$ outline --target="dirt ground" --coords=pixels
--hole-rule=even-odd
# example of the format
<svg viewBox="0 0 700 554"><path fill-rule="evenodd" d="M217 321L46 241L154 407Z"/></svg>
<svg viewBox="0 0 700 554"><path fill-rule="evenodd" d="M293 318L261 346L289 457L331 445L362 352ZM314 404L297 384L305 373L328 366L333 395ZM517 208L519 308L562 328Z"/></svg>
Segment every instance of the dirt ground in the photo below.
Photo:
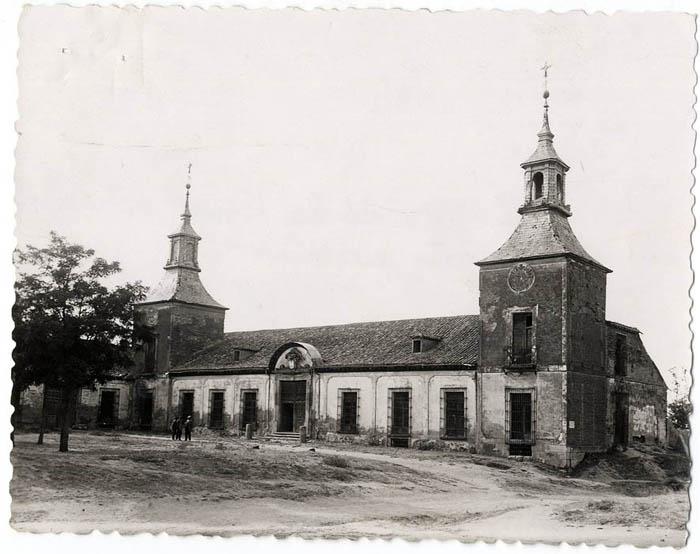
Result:
<svg viewBox="0 0 700 554"><path fill-rule="evenodd" d="M175 443L167 437L119 433L75 433L70 438L70 453L58 454L56 435L48 435L43 446L36 445L36 434L18 434L12 456L12 526L19 531L85 533L97 529L106 532L229 535L245 534L329 538L390 537L533 542L683 546L690 503L687 494L687 460L652 446L588 460L572 475L531 463L459 453L363 447L332 447L322 442L299 445L220 438L197 438L191 443Z"/></svg>

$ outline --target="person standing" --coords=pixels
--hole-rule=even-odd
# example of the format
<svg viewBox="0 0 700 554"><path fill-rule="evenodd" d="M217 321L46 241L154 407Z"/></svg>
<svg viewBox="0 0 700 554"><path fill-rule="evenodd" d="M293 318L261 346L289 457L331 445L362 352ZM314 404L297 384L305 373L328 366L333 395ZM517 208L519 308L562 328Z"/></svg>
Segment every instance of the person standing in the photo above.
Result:
<svg viewBox="0 0 700 554"><path fill-rule="evenodd" d="M172 422L171 424L172 440L179 440L178 436L180 433L180 421L179 417L175 417Z"/></svg>
<svg viewBox="0 0 700 554"><path fill-rule="evenodd" d="M184 425L185 433L185 441L191 441L192 424L193 424L191 416L188 416L186 420Z"/></svg>

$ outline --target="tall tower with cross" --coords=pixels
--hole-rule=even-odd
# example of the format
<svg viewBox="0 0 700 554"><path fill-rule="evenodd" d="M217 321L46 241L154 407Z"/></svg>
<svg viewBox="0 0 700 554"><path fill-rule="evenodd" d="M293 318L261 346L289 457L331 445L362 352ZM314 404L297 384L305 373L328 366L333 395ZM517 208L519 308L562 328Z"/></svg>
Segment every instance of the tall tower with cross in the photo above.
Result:
<svg viewBox="0 0 700 554"><path fill-rule="evenodd" d="M542 68L545 78L543 119L535 151L521 164L524 174L524 199L518 210L521 220L513 233L499 249L477 263L480 268L480 380L484 391L491 391L494 404L483 411L482 440L505 455L532 454L542 459L551 457L574 459L581 452L605 444L607 401L606 374L606 332L605 313L607 268L592 257L581 245L569 224L571 210L566 201L566 173L570 168L555 151L549 117L549 93L546 82L550 66L546 63Z"/></svg>
<svg viewBox="0 0 700 554"><path fill-rule="evenodd" d="M185 203L177 229L168 235L169 247L163 275L159 283L149 291L147 298L135 307L135 335L137 347L137 366L142 374L161 378L170 368L187 359L195 352L213 341L223 337L224 320L226 308L211 296L200 280L199 245L201 238L192 227L190 205L190 164L186 186Z"/></svg>
<svg viewBox="0 0 700 554"><path fill-rule="evenodd" d="M547 85L548 70L551 66L546 62L542 68L544 73L543 110L543 120L541 128L537 135L538 141L535 151L520 165L524 170L524 200L519 212L521 214L529 210L548 208L555 209L567 218L572 214L566 202L566 177L569 167L558 155L553 144L554 135L551 131L549 121L549 104L548 100L550 95Z"/></svg>

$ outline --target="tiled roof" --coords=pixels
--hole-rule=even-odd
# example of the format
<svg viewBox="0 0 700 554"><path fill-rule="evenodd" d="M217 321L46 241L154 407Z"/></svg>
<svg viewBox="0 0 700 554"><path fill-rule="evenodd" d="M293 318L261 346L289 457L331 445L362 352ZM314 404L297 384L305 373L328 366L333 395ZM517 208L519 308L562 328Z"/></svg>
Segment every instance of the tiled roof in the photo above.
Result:
<svg viewBox="0 0 700 554"><path fill-rule="evenodd" d="M548 111L548 106L546 102L542 128L538 133L538 144L535 151L526 161L521 164L521 167L549 160L556 160L568 170L569 166L560 158L555 149L552 142L554 135L551 131L549 126Z"/></svg>
<svg viewBox="0 0 700 554"><path fill-rule="evenodd" d="M190 218L183 216L181 225L172 233L167 237L173 237L179 235L186 235L198 239L202 239L196 232L193 228L190 222Z"/></svg>
<svg viewBox="0 0 700 554"><path fill-rule="evenodd" d="M213 298L206 290L201 282L197 271L178 267L176 268L167 269L161 281L152 289L149 292L146 299L142 303L144 304L156 302L177 301L192 304L215 307L225 309L225 307L213 299Z"/></svg>
<svg viewBox="0 0 700 554"><path fill-rule="evenodd" d="M551 141L539 141L536 149L533 153L522 165L522 166L538 162L550 160L556 160L565 165L557 153Z"/></svg>
<svg viewBox="0 0 700 554"><path fill-rule="evenodd" d="M574 234L566 218L556 210L546 208L535 211L530 211L523 213L520 223L508 240L494 253L480 261L477 265L494 263L513 260L561 255L572 255L592 263L609 271L585 251Z"/></svg>
<svg viewBox="0 0 700 554"><path fill-rule="evenodd" d="M289 342L298 342L313 345L319 352L323 361L321 367L334 367L432 365L477 365L479 346L479 315L474 315L359 323L314 327L252 331L227 333L222 340L196 353L190 361L174 369L172 373L195 369L234 369L267 368L271 357L278 348ZM412 338L422 334L439 340L432 349L421 353L412 353ZM237 348L255 351L252 355L238 362L234 361L234 352Z"/></svg>
<svg viewBox="0 0 700 554"><path fill-rule="evenodd" d="M609 327L613 327L621 329L632 333L641 334L641 332L638 328L619 323L617 322L606 320L606 325Z"/></svg>

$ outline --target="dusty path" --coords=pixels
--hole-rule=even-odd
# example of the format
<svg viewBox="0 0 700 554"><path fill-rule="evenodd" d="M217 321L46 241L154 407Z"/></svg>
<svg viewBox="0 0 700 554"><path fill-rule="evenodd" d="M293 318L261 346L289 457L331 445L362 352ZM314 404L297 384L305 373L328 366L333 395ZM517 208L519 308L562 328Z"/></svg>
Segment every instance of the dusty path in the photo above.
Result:
<svg viewBox="0 0 700 554"><path fill-rule="evenodd" d="M269 463L264 460L289 460L290 468L309 463L309 471L291 484L283 464L272 477L242 479L230 474L224 482L243 491L234 499L204 489L221 490L203 479L200 491L178 494L164 489L162 498L141 497L132 490L102 498L99 490L85 498L43 490L28 494L15 492L30 483L14 483L13 526L19 530L91 532L94 528L132 533L146 531L179 534L202 533L216 535L241 534L337 538L386 537L519 541L528 542L553 542L681 546L685 540L684 523L688 508L687 493L670 491L647 497L625 497L606 484L583 479L572 479L530 464L428 452L387 450L365 451L324 447L322 443L295 446L262 442L255 451L248 442L227 441L223 452L216 451L222 440L212 439L193 444L183 456L220 455L223 460L252 456L250 464ZM122 435L116 450L150 448L149 452L171 452L171 440L140 435ZM321 470L346 471L317 464L331 457L342 457L356 472L352 478L322 474ZM264 485L273 487L261 496L246 495L245 487ZM331 479L316 494L305 494L312 484L318 486L325 477ZM109 447L108 439L87 436L85 440ZM41 494L51 493L55 501L47 502ZM143 478L159 479L155 473ZM177 478L188 479L186 471Z"/></svg>

